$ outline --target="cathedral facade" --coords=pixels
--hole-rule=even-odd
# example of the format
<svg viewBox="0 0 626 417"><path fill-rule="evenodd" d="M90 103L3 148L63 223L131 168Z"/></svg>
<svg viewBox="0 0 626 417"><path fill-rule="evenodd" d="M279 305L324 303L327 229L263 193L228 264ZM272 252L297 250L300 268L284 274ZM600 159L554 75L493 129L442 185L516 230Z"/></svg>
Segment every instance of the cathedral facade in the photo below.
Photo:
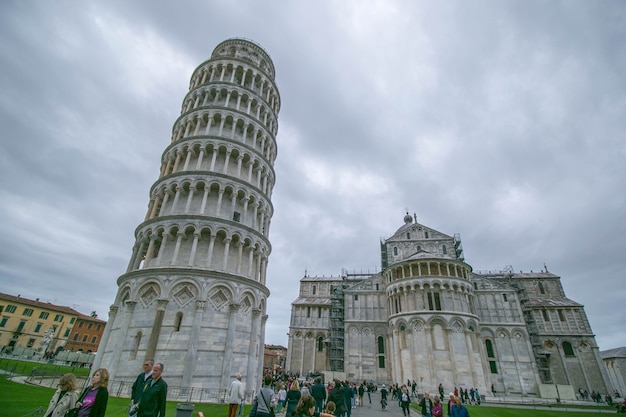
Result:
<svg viewBox="0 0 626 417"><path fill-rule="evenodd" d="M450 236L423 225L407 213L402 226L389 238L381 241L381 272L373 274L351 274L345 271L339 276L305 277L301 279L299 297L293 302L288 345L287 370L305 375L311 372L323 372L327 378L339 377L355 381L372 380L378 383L401 383L414 379L421 391L435 391L440 383L449 391L454 387L475 388L487 395L528 396L574 399L579 390L610 392L611 387L583 306L567 298L558 276L544 270L540 272L516 273L509 267L496 271L476 271L465 261L459 234Z"/></svg>
<svg viewBox="0 0 626 417"><path fill-rule="evenodd" d="M94 367L108 367L112 379L133 382L145 358L165 363L168 383L173 386L208 388L224 388L239 373L248 381L259 381L262 375L267 298L266 271L271 248L269 237L270 222L274 212L271 197L275 181L274 162L277 155L276 138L281 99L275 83L274 65L268 54L257 43L244 39L229 39L216 46L210 58L195 69L191 77L188 93L183 98L180 115L173 124L171 141L162 154L160 173L150 190L150 198L145 218L135 230L135 243L126 272L117 279L118 291L109 313L109 319Z"/></svg>

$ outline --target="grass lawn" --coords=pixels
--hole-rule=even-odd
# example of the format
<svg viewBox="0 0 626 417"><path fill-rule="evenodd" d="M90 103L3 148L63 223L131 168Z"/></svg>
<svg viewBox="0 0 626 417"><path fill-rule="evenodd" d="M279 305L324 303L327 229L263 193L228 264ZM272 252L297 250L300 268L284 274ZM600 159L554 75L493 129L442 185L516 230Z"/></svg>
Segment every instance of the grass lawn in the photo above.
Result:
<svg viewBox="0 0 626 417"><path fill-rule="evenodd" d="M80 368L46 363L48 362L38 362L17 360L6 358L0 358L0 370L20 375L30 375L33 369L37 369L38 371L42 371L48 374L55 374L60 375L71 372L78 376L88 376L90 372L90 368Z"/></svg>

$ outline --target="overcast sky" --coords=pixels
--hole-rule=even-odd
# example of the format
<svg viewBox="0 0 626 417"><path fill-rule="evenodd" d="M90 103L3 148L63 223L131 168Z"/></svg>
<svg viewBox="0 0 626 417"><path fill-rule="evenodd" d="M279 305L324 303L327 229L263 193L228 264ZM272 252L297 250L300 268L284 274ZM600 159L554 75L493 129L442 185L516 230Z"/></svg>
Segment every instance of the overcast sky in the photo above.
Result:
<svg viewBox="0 0 626 417"><path fill-rule="evenodd" d="M117 291L116 279L125 272L134 242L134 231L146 215L150 187L159 175L160 161L194 69L208 58L218 43L233 36L256 40L272 57L282 101L277 139L278 146L268 279L270 291L265 343L286 345L290 311L303 275L339 275L342 268L380 272L380 240L400 228L406 210L417 215L418 222L450 235L460 232L467 262L476 270L499 269L511 264L515 271L540 271L545 263L550 271L560 276L567 296L584 305L601 350L626 346L624 319L626 315L626 46L626 1L176 1L7 1L0 3L0 292L71 306L88 315L93 309L105 320Z"/></svg>

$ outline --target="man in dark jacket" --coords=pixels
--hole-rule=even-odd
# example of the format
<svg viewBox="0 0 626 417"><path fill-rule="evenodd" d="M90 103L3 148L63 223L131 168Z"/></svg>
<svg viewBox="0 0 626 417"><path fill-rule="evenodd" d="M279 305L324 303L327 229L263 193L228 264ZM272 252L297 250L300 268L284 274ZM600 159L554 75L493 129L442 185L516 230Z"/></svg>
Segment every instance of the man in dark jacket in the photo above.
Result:
<svg viewBox="0 0 626 417"><path fill-rule="evenodd" d="M334 380L334 386L331 390L328 397L328 401L333 401L336 406L336 417L345 417L345 413L347 412L347 409L344 396L345 390L340 380Z"/></svg>
<svg viewBox="0 0 626 417"><path fill-rule="evenodd" d="M320 413L324 411L324 403L326 399L327 394L326 389L322 383L319 377L315 380L315 384L311 388L311 394L315 401L315 411Z"/></svg>
<svg viewBox="0 0 626 417"><path fill-rule="evenodd" d="M152 380L149 385L144 391L139 404L137 417L165 417L167 392L167 385L161 377L162 372L164 368L164 364L158 363L153 366Z"/></svg>
<svg viewBox="0 0 626 417"><path fill-rule="evenodd" d="M136 380L133 384L131 390L131 401L130 416L136 413L135 409L136 405L140 402L141 397L145 389L150 384L154 362L152 359L146 359L143 364L143 372L137 376Z"/></svg>
<svg viewBox="0 0 626 417"><path fill-rule="evenodd" d="M354 390L347 379L344 384L344 400L346 408L346 417L351 417L352 407L352 403L354 396L355 398L356 393L355 388Z"/></svg>

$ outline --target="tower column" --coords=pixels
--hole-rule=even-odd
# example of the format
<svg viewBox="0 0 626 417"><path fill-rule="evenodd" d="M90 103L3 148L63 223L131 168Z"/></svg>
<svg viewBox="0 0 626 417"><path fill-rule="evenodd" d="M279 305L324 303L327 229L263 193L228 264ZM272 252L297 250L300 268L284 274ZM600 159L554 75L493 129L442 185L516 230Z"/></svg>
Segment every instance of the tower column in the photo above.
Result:
<svg viewBox="0 0 626 417"><path fill-rule="evenodd" d="M146 358L154 358L156 352L159 334L161 333L161 330L165 309L169 300L163 299L157 300L157 305L156 312L151 331L146 352Z"/></svg>
<svg viewBox="0 0 626 417"><path fill-rule="evenodd" d="M233 354L234 350L238 350L234 343L235 337L235 330L237 327L237 318L240 307L241 306L237 303L232 302L229 307L228 327L225 344L225 352L223 364L222 378L221 387L228 387L233 375L232 367L233 361Z"/></svg>

